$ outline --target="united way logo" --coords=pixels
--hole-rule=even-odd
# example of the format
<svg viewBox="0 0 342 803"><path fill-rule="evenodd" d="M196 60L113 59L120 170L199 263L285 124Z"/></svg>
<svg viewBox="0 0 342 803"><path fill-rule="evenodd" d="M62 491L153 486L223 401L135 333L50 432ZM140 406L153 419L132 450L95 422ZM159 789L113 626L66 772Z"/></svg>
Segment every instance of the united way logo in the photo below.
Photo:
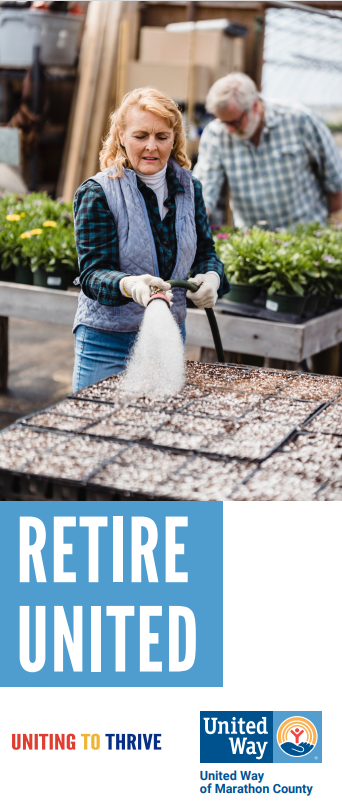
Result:
<svg viewBox="0 0 342 803"><path fill-rule="evenodd" d="M280 748L284 753L294 758L301 758L308 755L316 747L318 736L316 728L312 721L300 715L298 716L293 716L283 721L280 725L277 732L277 741Z"/></svg>

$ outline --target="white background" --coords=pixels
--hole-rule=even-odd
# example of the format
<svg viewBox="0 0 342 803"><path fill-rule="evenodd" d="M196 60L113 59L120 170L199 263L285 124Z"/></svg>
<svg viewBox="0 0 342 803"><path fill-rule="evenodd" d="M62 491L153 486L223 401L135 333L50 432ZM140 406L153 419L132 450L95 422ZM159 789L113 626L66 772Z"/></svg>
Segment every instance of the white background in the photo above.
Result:
<svg viewBox="0 0 342 803"><path fill-rule="evenodd" d="M340 777L341 700L341 529L342 503L248 503L224 503L224 687L211 689L0 689L1 734L0 739L1 761L0 790L3 803L67 803L114 800L123 803L190 803L210 797L199 793L201 769L228 771L246 769L265 773L264 783L272 789L273 783L314 786L310 799L316 803L337 803L341 798ZM199 765L199 713L201 709L244 710L323 711L323 764L272 764ZM12 751L11 733L76 733L77 751ZM162 733L162 752L108 751L105 732ZM101 734L101 749L84 752L80 733ZM267 795L258 795L258 800L305 801L306 795L276 795L271 792ZM223 799L212 794L210 800ZM245 795L237 800L252 799ZM208 550L211 535L208 531Z"/></svg>

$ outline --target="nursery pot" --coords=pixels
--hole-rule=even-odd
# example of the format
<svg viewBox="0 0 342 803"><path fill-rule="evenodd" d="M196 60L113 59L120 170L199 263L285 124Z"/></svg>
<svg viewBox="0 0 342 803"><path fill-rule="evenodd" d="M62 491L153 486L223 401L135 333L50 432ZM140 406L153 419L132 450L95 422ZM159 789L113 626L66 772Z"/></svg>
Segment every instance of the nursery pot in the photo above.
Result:
<svg viewBox="0 0 342 803"><path fill-rule="evenodd" d="M9 268L5 270L1 269L0 272L0 281L9 282L15 282L15 266L12 264Z"/></svg>
<svg viewBox="0 0 342 803"><path fill-rule="evenodd" d="M231 288L229 293L222 296L229 301L237 303L251 304L256 297L259 293L259 288L252 285L246 284L236 284L232 283Z"/></svg>
<svg viewBox="0 0 342 803"><path fill-rule="evenodd" d="M329 296L325 296L319 295L318 298L318 306L321 313L323 313L327 312L329 306L331 301L331 295Z"/></svg>
<svg viewBox="0 0 342 803"><path fill-rule="evenodd" d="M311 293L307 298L305 306L305 312L314 315L317 309L318 305L319 297L317 293Z"/></svg>
<svg viewBox="0 0 342 803"><path fill-rule="evenodd" d="M284 294L280 293L275 293L272 295L267 295L265 307L271 311L293 314L298 316L302 315L307 300L305 296Z"/></svg>
<svg viewBox="0 0 342 803"><path fill-rule="evenodd" d="M22 264L20 264L15 267L15 282L20 284L24 284L33 285L33 275L30 266Z"/></svg>
<svg viewBox="0 0 342 803"><path fill-rule="evenodd" d="M71 275L69 271L64 268L57 268L53 273L49 273L40 267L33 275L33 285L41 287L46 287L50 289L67 290L68 286L72 283Z"/></svg>

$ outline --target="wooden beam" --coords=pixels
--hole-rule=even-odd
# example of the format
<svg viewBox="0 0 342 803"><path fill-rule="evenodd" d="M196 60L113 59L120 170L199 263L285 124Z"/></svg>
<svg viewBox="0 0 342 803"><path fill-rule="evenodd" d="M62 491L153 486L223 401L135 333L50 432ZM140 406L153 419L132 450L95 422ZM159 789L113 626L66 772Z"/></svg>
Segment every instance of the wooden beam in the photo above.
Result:
<svg viewBox="0 0 342 803"><path fill-rule="evenodd" d="M276 323L258 319L240 317L216 313L219 328L224 351L229 351L290 360L300 362L302 358L303 325ZM188 309L186 323L187 335L187 343L208 348L214 347L210 328L204 311Z"/></svg>
<svg viewBox="0 0 342 803"><path fill-rule="evenodd" d="M76 189L79 186L83 162L86 150L89 129L93 108L99 68L105 31L106 16L103 12L103 2L93 2L89 3L82 43L80 57L78 93L76 99L74 121L70 141L63 191L63 197L67 200L72 200Z"/></svg>
<svg viewBox="0 0 342 803"><path fill-rule="evenodd" d="M342 342L342 308L299 324L288 324L251 318L234 316L215 310L224 351L235 352L298 362ZM72 325L77 308L78 296L77 291L63 291L5 282L0 282L0 316L24 318L44 322ZM213 349L213 341L205 310L188 309L186 322L187 345ZM6 323L0 332L0 337L6 343Z"/></svg>
<svg viewBox="0 0 342 803"><path fill-rule="evenodd" d="M0 316L15 317L43 322L48 322L72 326L77 307L78 299L78 293L74 291L63 291L18 284L7 282L0 282Z"/></svg>
<svg viewBox="0 0 342 803"><path fill-rule="evenodd" d="M112 95L112 84L115 79L120 19L124 3L118 2L102 2L103 14L105 18L105 27L102 45L101 58L98 71L96 89L92 112L86 151L81 173L81 182L99 170L99 153L102 139L107 127Z"/></svg>

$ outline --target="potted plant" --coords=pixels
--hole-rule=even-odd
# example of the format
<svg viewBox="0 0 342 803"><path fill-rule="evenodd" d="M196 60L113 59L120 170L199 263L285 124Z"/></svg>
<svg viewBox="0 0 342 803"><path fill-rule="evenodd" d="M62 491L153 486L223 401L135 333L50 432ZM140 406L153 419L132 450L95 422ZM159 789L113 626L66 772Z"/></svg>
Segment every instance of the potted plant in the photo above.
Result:
<svg viewBox="0 0 342 803"><path fill-rule="evenodd" d="M72 283L77 271L77 254L75 246L73 229L69 227L59 227L55 221L44 221L41 227L28 230L23 237L22 253L29 260L33 277L33 285L64 290Z"/></svg>
<svg viewBox="0 0 342 803"><path fill-rule="evenodd" d="M235 289L245 294L243 300L246 300L250 287L256 293L263 289L267 295L266 306L273 311L291 312L300 316L305 308L312 316L319 305L320 311L327 307L333 296L340 302L342 298L342 231L332 226L323 226L317 223L301 224L292 231L266 231L255 227L250 230L221 229L214 237L218 254L224 263L227 276L234 288L227 298L241 301L243 295L235 295Z"/></svg>
<svg viewBox="0 0 342 803"><path fill-rule="evenodd" d="M242 232L232 230L226 231L220 231L214 237L217 252L225 267L225 272L231 287L230 292L223 297L228 300L237 303L244 303L248 304L252 303L259 293L259 287L257 282L252 280L255 276L255 264L259 243L257 242L258 234L255 230L242 234Z"/></svg>
<svg viewBox="0 0 342 803"><path fill-rule="evenodd" d="M15 281L15 273L16 267L20 262L21 247L20 242L20 233L24 227L23 216L12 210L5 209L0 209L0 248L1 270L0 277L2 281Z"/></svg>

